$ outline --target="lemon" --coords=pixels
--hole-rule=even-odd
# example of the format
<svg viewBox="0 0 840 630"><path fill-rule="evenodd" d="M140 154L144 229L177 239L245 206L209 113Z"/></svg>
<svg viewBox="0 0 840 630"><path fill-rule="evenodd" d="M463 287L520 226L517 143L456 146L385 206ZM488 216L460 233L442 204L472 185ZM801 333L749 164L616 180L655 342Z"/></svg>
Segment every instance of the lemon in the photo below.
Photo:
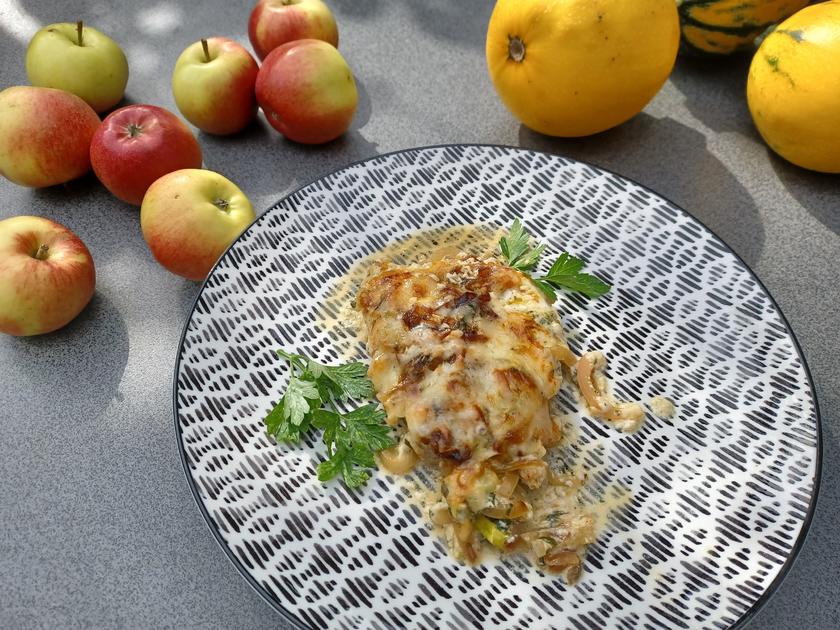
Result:
<svg viewBox="0 0 840 630"><path fill-rule="evenodd" d="M614 127L639 113L658 91L670 73L678 51L680 28L675 0L498 0L491 17L486 39L486 58L491 79L504 104L525 125L539 132L555 136L584 136Z"/></svg>
<svg viewBox="0 0 840 630"><path fill-rule="evenodd" d="M752 61L747 82L747 93L749 108L756 126L767 144L782 157L798 166L817 171L840 174L840 2L832 1L809 6L789 18L763 40Z"/></svg>

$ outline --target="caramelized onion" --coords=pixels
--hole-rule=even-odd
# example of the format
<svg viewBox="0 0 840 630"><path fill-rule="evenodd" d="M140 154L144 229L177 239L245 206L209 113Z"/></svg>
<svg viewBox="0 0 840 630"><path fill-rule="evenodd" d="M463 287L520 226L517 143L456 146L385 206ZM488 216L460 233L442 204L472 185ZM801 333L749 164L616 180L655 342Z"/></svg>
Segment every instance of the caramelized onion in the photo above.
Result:
<svg viewBox="0 0 840 630"><path fill-rule="evenodd" d="M574 551L556 547L542 557L546 567L553 572L565 572L566 580L570 584L575 582L580 577L581 571L581 560L579 555Z"/></svg>
<svg viewBox="0 0 840 630"><path fill-rule="evenodd" d="M565 365L570 368L574 367L578 362L578 357L565 345L558 345L554 347L554 353L557 359L558 359Z"/></svg>
<svg viewBox="0 0 840 630"><path fill-rule="evenodd" d="M510 498L512 495L518 483L519 479L518 473L513 471L505 473L502 479L496 490L497 495L504 498Z"/></svg>
<svg viewBox="0 0 840 630"><path fill-rule="evenodd" d="M587 406L595 416L614 422L619 429L630 431L637 429L644 417L644 410L639 403L617 402L605 390L606 379L597 372L604 367L605 361L603 354L594 352L584 354L577 362L577 378L578 386L585 400Z"/></svg>
<svg viewBox="0 0 840 630"><path fill-rule="evenodd" d="M502 473L506 473L519 470L533 466L544 466L546 465L544 461L533 456L525 456L509 462L503 463L499 463L493 462L493 467L496 472Z"/></svg>
<svg viewBox="0 0 840 630"><path fill-rule="evenodd" d="M469 521L465 521L453 525L454 539L463 556L468 563L475 563L477 559L478 555L476 547L474 543L474 533L473 524Z"/></svg>
<svg viewBox="0 0 840 630"><path fill-rule="evenodd" d="M390 473L400 475L405 474L414 468L419 459L417 455L414 451L405 441L402 441L395 446L379 452L379 460L383 468Z"/></svg>
<svg viewBox="0 0 840 630"><path fill-rule="evenodd" d="M436 525L446 525L454 522L448 507L445 503L441 503L434 506L430 511L430 515L432 522Z"/></svg>
<svg viewBox="0 0 840 630"><path fill-rule="evenodd" d="M485 509L481 512L486 516L494 519L513 520L521 518L527 515L530 509L528 504L521 499L517 499L507 505L494 507Z"/></svg>
<svg viewBox="0 0 840 630"><path fill-rule="evenodd" d="M587 405L596 416L600 416L607 412L609 409L605 407L601 398L601 392L599 392L594 382L594 375L596 367L596 363L593 359L594 353L586 353L577 361L577 381L580 391L584 398Z"/></svg>

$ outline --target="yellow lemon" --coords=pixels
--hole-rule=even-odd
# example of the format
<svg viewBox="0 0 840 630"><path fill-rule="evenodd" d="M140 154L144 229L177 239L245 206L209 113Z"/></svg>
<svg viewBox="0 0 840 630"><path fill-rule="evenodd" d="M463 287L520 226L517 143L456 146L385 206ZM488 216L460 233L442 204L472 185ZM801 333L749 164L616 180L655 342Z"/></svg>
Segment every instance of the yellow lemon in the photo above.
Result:
<svg viewBox="0 0 840 630"><path fill-rule="evenodd" d="M832 173L840 173L840 2L832 1L806 7L785 21L762 42L751 63L747 84L747 93L749 108L756 126L764 139L773 150L787 160L803 168Z"/></svg>
<svg viewBox="0 0 840 630"><path fill-rule="evenodd" d="M503 102L513 114L527 126L537 131L554 136L584 136L614 127L639 113L661 87L672 69L678 50L680 29L675 0L497 0L487 32L486 55L490 76Z"/></svg>

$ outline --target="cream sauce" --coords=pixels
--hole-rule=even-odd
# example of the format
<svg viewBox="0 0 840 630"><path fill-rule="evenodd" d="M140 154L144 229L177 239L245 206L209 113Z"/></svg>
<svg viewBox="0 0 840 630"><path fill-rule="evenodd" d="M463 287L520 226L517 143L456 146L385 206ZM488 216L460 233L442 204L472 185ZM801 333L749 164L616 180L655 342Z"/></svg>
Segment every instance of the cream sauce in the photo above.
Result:
<svg viewBox="0 0 840 630"><path fill-rule="evenodd" d="M649 405L653 413L657 416L664 419L669 419L673 417L675 412L675 406L672 401L662 396L655 396L649 401Z"/></svg>

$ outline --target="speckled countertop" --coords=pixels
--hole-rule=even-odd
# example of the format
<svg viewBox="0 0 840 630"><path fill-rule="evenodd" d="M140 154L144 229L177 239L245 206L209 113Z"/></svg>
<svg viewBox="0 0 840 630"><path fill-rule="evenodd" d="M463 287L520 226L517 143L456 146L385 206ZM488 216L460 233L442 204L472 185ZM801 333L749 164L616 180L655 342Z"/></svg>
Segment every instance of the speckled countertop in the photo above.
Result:
<svg viewBox="0 0 840 630"><path fill-rule="evenodd" d="M285 623L242 579L212 538L191 496L177 452L171 402L172 373L179 336L199 286L170 274L153 262L139 231L138 210L113 199L91 174L65 186L33 191L0 180L0 219L19 214L45 215L74 229L88 245L97 264L98 286L92 303L75 322L57 333L32 339L0 338L0 628L174 627L185 628L279 628ZM824 449L822 488L811 531L787 579L749 625L754 629L840 628L840 542L835 523L840 504L840 368L837 359L840 322L840 178L803 172L770 154L751 125L743 93L748 60L731 59L712 66L680 59L673 76L644 112L622 127L588 139L560 140L540 136L519 125L496 99L484 65L484 33L493 2L330 0L341 28L341 49L357 76L361 105L350 133L326 147L308 148L286 142L263 121L236 137L224 139L198 134L207 165L237 182L260 212L297 186L359 159L402 148L443 143L495 143L526 147L586 160L639 181L676 202L716 231L758 274L787 316L812 370L822 410ZM175 109L169 85L171 69L181 49L205 35L229 35L247 45L246 24L251 2L137 2L2 0L0 7L0 87L27 83L23 60L28 37L43 23L83 19L122 43L132 68L126 97Z"/></svg>

